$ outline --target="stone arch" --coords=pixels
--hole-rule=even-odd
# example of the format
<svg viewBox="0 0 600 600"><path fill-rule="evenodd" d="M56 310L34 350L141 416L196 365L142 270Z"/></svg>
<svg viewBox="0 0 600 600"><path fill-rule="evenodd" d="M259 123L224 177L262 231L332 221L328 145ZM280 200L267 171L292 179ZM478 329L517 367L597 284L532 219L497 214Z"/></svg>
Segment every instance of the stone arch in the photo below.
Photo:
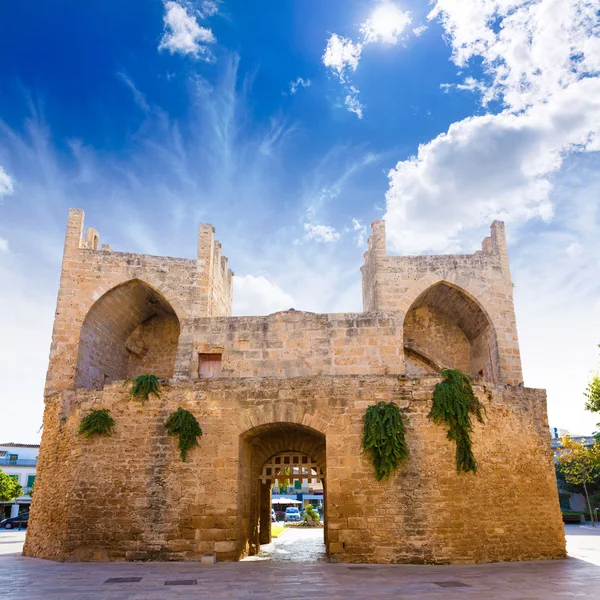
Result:
<svg viewBox="0 0 600 600"><path fill-rule="evenodd" d="M479 299L483 297L483 290L477 290L477 295L472 294L474 286L467 281L461 281L472 289L465 289L455 281L429 276L417 282L403 295L402 306L404 310L403 329L407 374L419 375L424 373L425 366L443 368L456 368L474 377L480 377L497 384L500 380L500 364L496 328L489 311Z"/></svg>
<svg viewBox="0 0 600 600"><path fill-rule="evenodd" d="M89 311L96 301L112 289L130 281L139 281L145 284L156 292L162 295L170 305L181 322L188 318L188 311L185 306L176 296L173 289L165 282L157 278L151 273L145 272L139 275L121 274L117 275L111 278L107 278L96 284L93 288L81 291L77 296L77 302L81 311L85 314Z"/></svg>
<svg viewBox="0 0 600 600"><path fill-rule="evenodd" d="M260 476L263 466L272 457L285 452L296 452L308 456L318 464L323 474L323 491L324 505L326 510L326 436L315 428L295 422L272 422L256 425L240 434L240 445L238 487L238 527L240 543L238 557L255 554L259 551L261 543L268 543L270 539L271 509L271 486L273 482L261 483ZM327 546L327 536L325 531L324 536Z"/></svg>
<svg viewBox="0 0 600 600"><path fill-rule="evenodd" d="M75 381L76 388L101 389L106 383L133 377L145 372L150 372L161 378L172 378L180 333L180 321L173 307L161 292L141 279L128 279L110 288L99 296L86 313L80 330Z"/></svg>

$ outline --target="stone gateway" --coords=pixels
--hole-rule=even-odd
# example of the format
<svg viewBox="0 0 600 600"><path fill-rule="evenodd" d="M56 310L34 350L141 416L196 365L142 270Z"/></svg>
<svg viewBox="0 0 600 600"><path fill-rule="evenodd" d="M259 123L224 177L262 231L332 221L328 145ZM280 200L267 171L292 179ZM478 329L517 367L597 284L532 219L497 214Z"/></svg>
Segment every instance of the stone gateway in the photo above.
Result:
<svg viewBox="0 0 600 600"><path fill-rule="evenodd" d="M481 250L469 255L429 256L387 256L384 222L374 222L362 270L364 312L353 314L316 314L291 310L262 317L231 317L232 274L211 225L200 224L197 259L191 260L113 252L92 228L84 232L84 211L70 210L45 393L44 429L25 555L58 560L200 560L204 552L216 552L218 560L239 560L270 540L271 472L280 457L303 457L324 482L325 544L331 560L374 563L461 563L564 558L565 542L556 488L544 390L523 387L510 272L503 223L494 222ZM427 416L441 368L457 368L472 377L474 391L487 410L485 424L475 423L472 439L479 472L456 474L455 445ZM395 401L403 410L409 456L388 480L377 482L369 456L360 453L365 409L380 401ZM204 434L182 463L175 437L167 436L165 421L180 406L195 415ZM81 420L91 409L108 409L116 424L112 435L86 438L77 434ZM162 379L161 397L142 403L132 399L123 381L150 372Z"/></svg>

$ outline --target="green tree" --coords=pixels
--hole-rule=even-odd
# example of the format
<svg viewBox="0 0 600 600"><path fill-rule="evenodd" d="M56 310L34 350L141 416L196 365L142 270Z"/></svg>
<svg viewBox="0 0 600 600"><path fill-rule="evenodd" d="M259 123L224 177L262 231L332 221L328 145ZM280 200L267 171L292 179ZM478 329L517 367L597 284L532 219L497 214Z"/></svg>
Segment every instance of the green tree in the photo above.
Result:
<svg viewBox="0 0 600 600"><path fill-rule="evenodd" d="M314 506L310 504L305 506L304 513L304 522L309 525L314 525L320 523L320 517Z"/></svg>
<svg viewBox="0 0 600 600"><path fill-rule="evenodd" d="M562 448L557 458L561 473L567 483L582 486L587 502L593 527L594 525L594 516L592 510L588 486L595 481L600 471L600 444L596 443L591 446L586 446L581 442L576 441L569 436L561 438Z"/></svg>
<svg viewBox="0 0 600 600"><path fill-rule="evenodd" d="M23 489L16 479L8 475L1 470L0 471L0 502L9 502L14 500L23 494Z"/></svg>
<svg viewBox="0 0 600 600"><path fill-rule="evenodd" d="M600 373L598 369L589 382L583 395L586 397L586 402L585 407L589 412L600 413ZM594 432L593 434L597 441L600 442L600 422L595 425L599 428L599 431Z"/></svg>

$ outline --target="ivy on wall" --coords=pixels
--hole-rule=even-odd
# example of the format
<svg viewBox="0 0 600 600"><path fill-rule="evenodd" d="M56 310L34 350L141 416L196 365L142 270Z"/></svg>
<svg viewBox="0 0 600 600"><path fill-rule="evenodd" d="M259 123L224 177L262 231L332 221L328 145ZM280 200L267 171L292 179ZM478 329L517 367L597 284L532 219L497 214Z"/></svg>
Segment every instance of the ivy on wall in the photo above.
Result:
<svg viewBox="0 0 600 600"><path fill-rule="evenodd" d="M169 435L175 436L179 436L179 446L181 459L184 463L186 460L187 451L194 446L198 446L198 438L202 436L202 430L197 420L190 412L178 407L177 411L171 414L168 419L165 426Z"/></svg>
<svg viewBox="0 0 600 600"><path fill-rule="evenodd" d="M142 374L132 380L126 380L124 384L133 383L130 393L133 398L141 400L143 405L148 400L150 395L153 395L160 399L160 383L158 377L152 374Z"/></svg>
<svg viewBox="0 0 600 600"><path fill-rule="evenodd" d="M458 473L471 471L476 473L477 469L476 461L472 451L471 433L473 429L471 414L481 423L484 423L482 412L485 412L485 408L474 394L469 376L455 369L442 369L441 374L445 379L436 385L433 394L433 404L428 416L438 425L443 423L448 426L447 439L456 441L456 465Z"/></svg>
<svg viewBox="0 0 600 600"><path fill-rule="evenodd" d="M89 438L94 435L108 436L112 433L115 423L108 409L99 409L90 412L82 418L78 432L85 437Z"/></svg>
<svg viewBox="0 0 600 600"><path fill-rule="evenodd" d="M383 477L389 478L391 473L408 455L408 450L405 440L405 431L400 409L394 402L387 403L383 401L368 407L365 416L363 438L362 442L363 452L369 452L375 471L376 478L379 482Z"/></svg>

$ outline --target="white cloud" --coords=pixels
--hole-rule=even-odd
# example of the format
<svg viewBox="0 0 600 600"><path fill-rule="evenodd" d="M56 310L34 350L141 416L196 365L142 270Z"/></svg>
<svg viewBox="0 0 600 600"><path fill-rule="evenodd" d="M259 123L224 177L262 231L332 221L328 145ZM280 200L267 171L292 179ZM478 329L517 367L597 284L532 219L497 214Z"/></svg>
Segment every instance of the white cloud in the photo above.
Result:
<svg viewBox="0 0 600 600"><path fill-rule="evenodd" d="M299 77L294 81L290 83L289 89L292 96L297 92L299 88L306 87L310 87L312 82L308 79L304 79Z"/></svg>
<svg viewBox="0 0 600 600"><path fill-rule="evenodd" d="M9 244L7 240L1 237L0 238L0 253L3 252L8 252L9 250Z"/></svg>
<svg viewBox="0 0 600 600"><path fill-rule="evenodd" d="M351 112L357 115L359 119L363 119L363 113L364 105L360 102L358 98L359 90L355 86L351 85L347 88L347 92L344 103L350 113Z"/></svg>
<svg viewBox="0 0 600 600"><path fill-rule="evenodd" d="M368 44L378 42L395 45L400 39L401 34L411 22L410 13L402 10L397 6L391 2L384 0L378 4L378 5L367 20L361 24L360 30L363 35L364 44Z"/></svg>
<svg viewBox="0 0 600 600"><path fill-rule="evenodd" d="M212 31L199 25L195 16L179 3L168 0L165 4L165 13L164 17L165 31L158 46L159 50L167 50L172 54L179 53L185 55L189 55L206 60L211 60L212 56L207 44L214 43L216 39Z"/></svg>
<svg viewBox="0 0 600 600"><path fill-rule="evenodd" d="M467 77L463 84L441 87L482 91L484 103L498 97L505 105L504 112L469 118L451 125L447 133L419 146L417 155L402 161L390 173L390 187L386 196L388 228L392 245L396 250L407 252L458 250L460 231L478 226L495 218L524 222L533 218L551 219L554 209L551 199L553 182L567 155L600 150L600 54L593 52L599 43L594 27L600 24L600 17L592 4L583 0L542 0L535 2L508 0L473 0L467 3L456 0L438 0L428 18L439 18L449 37L457 65L463 66L472 58L482 59L486 72L485 79Z"/></svg>
<svg viewBox="0 0 600 600"><path fill-rule="evenodd" d="M6 173L0 165L0 198L5 195L11 195L14 191L14 185L12 177Z"/></svg>
<svg viewBox="0 0 600 600"><path fill-rule="evenodd" d="M317 225L306 223L304 225L305 234L303 238L306 242L312 240L323 243L331 243L340 240L341 234L334 229L333 227L325 225Z"/></svg>
<svg viewBox="0 0 600 600"><path fill-rule="evenodd" d="M334 33L330 36L324 53L322 57L322 61L325 66L331 69L339 78L342 83L346 82L346 71L355 71L359 62L362 50L362 44L355 44L351 39L340 36Z"/></svg>
<svg viewBox="0 0 600 600"><path fill-rule="evenodd" d="M453 48L453 60L462 68L474 57L483 60L483 66L492 80L483 101L498 97L502 98L506 106L517 111L547 99L550 95L584 77L600 72L600 38L598 34L600 19L597 3L586 0L488 0L437 0L428 18L439 18L446 31Z"/></svg>
<svg viewBox="0 0 600 600"><path fill-rule="evenodd" d="M421 25L417 27L412 29L413 33L416 37L420 37L428 28L429 27L425 25Z"/></svg>
<svg viewBox="0 0 600 600"><path fill-rule="evenodd" d="M366 225L363 225L359 219L353 218L352 221L352 229L355 234L354 240L357 246L360 247L364 246L367 238L367 229Z"/></svg>
<svg viewBox="0 0 600 600"><path fill-rule="evenodd" d="M419 147L417 155L398 163L390 173L390 187L386 195L389 238L393 248L400 252L449 251L458 249L458 234L462 229L476 226L496 218L509 220L539 218L550 219L554 210L549 200L553 176L561 166L566 152L590 152L600 149L600 79L587 78L554 95L553 101L536 106L519 115L506 112L469 118L453 124L446 133Z"/></svg>
<svg viewBox="0 0 600 600"><path fill-rule="evenodd" d="M440 88L447 93L452 89L455 89L463 91L478 91L482 92L485 91L486 87L483 83L479 81L472 77L466 77L463 84L450 84L446 83L440 84Z"/></svg>
<svg viewBox="0 0 600 600"><path fill-rule="evenodd" d="M573 242L569 244L565 250L566 253L569 257L574 258L581 256L583 252L583 246L578 242Z"/></svg>
<svg viewBox="0 0 600 600"><path fill-rule="evenodd" d="M218 13L219 7L221 0L204 0L201 5L201 11L204 16L213 16Z"/></svg>
<svg viewBox="0 0 600 600"><path fill-rule="evenodd" d="M248 316L265 315L291 308L294 308L294 299L280 288L277 284L262 275L254 276L252 275L234 276L234 289L233 314L241 316Z"/></svg>

